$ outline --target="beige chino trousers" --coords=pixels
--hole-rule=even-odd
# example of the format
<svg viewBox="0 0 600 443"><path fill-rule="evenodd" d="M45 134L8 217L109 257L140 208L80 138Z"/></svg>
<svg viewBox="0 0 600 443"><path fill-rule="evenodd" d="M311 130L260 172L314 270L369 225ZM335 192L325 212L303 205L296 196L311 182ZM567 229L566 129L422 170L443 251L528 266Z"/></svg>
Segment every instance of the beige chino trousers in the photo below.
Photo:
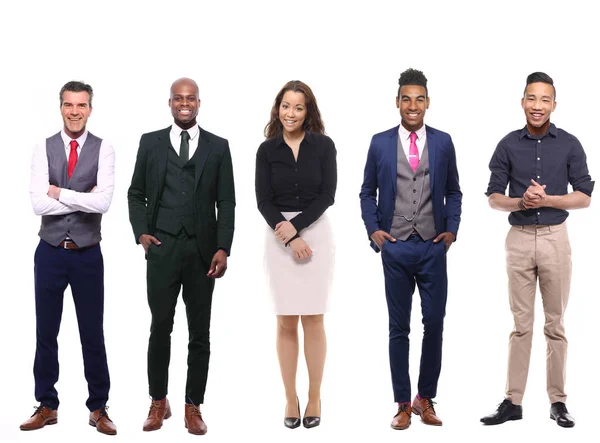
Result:
<svg viewBox="0 0 600 443"><path fill-rule="evenodd" d="M547 344L546 362L547 392L551 403L566 401L565 387L567 347L563 319L569 296L571 276L571 252L566 223L558 225L540 225L512 226L507 236L505 244L510 307L514 318L514 329L509 338L508 369L506 392L506 398L518 406L522 403L528 375L532 342L536 288L538 279L545 317L544 332Z"/></svg>

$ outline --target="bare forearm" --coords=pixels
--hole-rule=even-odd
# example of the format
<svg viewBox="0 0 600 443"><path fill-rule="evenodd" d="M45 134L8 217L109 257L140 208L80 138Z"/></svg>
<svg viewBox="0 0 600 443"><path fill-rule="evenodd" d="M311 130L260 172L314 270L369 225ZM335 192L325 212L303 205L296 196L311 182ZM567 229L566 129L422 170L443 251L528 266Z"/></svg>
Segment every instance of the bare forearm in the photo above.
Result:
<svg viewBox="0 0 600 443"><path fill-rule="evenodd" d="M519 206L519 202L522 198L512 198L502 194L494 193L488 197L488 202L490 206L494 209L507 212L513 212L521 210Z"/></svg>
<svg viewBox="0 0 600 443"><path fill-rule="evenodd" d="M565 195L546 195L544 206L559 209L566 210L586 208L590 205L591 201L591 197L579 191L575 191Z"/></svg>

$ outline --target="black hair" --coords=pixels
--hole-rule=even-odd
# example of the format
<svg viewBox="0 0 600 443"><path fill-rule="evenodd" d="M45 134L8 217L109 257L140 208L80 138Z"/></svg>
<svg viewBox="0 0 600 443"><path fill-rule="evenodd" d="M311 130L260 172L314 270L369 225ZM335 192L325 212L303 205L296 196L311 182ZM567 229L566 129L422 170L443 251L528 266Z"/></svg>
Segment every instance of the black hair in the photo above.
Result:
<svg viewBox="0 0 600 443"><path fill-rule="evenodd" d="M424 72L411 68L410 68L401 73L398 81L399 85L398 92L398 98L400 95L400 90L403 86L408 85L414 85L421 86L425 89L427 97L427 79L423 73Z"/></svg>
<svg viewBox="0 0 600 443"><path fill-rule="evenodd" d="M524 96L528 85L532 83L539 83L539 82L548 84L553 87L554 101L556 100L556 90L554 85L553 80L550 76L545 73L541 72L534 72L527 77L526 84L524 91Z"/></svg>

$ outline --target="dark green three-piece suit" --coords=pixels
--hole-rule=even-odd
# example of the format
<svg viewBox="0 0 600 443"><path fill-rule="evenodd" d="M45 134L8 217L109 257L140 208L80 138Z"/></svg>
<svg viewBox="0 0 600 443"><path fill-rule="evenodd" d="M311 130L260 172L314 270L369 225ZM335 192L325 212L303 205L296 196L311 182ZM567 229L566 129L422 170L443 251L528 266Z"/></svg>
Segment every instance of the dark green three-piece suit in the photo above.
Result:
<svg viewBox="0 0 600 443"><path fill-rule="evenodd" d="M198 146L193 156L185 163L170 144L170 128L145 134L141 138L131 185L128 191L129 215L137 243L142 234L152 234L163 244L150 246L147 255L147 291L152 320L148 352L149 394L158 401L167 395L170 354L170 341L177 298L182 285L189 329L188 370L185 401L197 405L203 403L207 377L210 351L209 334L211 305L214 279L206 276L214 254L221 248L229 255L233 238L235 198L232 162L227 140L200 129Z"/></svg>

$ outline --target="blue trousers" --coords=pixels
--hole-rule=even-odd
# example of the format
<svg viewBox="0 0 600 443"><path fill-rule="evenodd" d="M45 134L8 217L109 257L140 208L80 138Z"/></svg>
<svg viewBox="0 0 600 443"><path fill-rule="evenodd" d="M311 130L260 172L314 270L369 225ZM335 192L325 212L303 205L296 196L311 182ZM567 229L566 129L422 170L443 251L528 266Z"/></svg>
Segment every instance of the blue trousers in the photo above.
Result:
<svg viewBox="0 0 600 443"><path fill-rule="evenodd" d="M84 362L84 369L89 395L86 405L91 412L102 407L107 403L110 384L104 341L103 326L104 294L103 269L103 260L100 245L78 250L69 250L59 247L55 247L41 240L35 252L34 265L36 316L36 351L34 364L35 396L37 401L55 410L60 405L55 385L59 377L58 345L57 341L62 315L64 291L70 284L76 312Z"/></svg>
<svg viewBox="0 0 600 443"><path fill-rule="evenodd" d="M412 299L416 284L419 290L424 331L421 354L418 392L421 397L434 398L437 393L437 384L441 368L443 324L447 295L446 250L444 242L435 243L431 240L423 241L419 235L412 235L405 241L398 240L394 243L385 240L382 251L382 259L384 271L386 294L389 316L389 352L394 398L396 402L411 402L411 386L409 372L409 340Z"/></svg>

